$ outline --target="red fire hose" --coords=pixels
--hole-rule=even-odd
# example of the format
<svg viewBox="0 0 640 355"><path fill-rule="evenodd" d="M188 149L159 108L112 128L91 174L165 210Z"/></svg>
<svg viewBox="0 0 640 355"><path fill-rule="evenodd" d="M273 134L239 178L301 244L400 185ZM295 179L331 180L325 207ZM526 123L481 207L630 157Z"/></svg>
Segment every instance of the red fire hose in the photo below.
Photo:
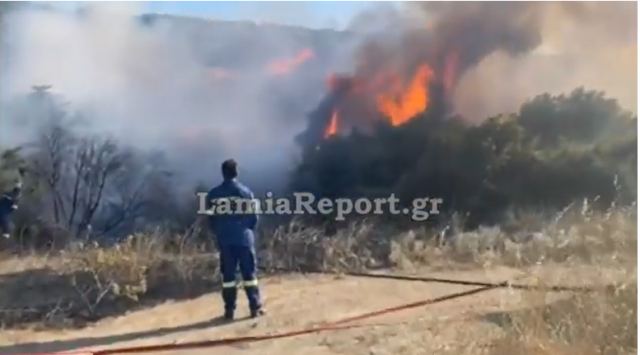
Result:
<svg viewBox="0 0 640 355"><path fill-rule="evenodd" d="M215 347L243 343L262 341L328 331L333 331L367 326L369 325L347 324L348 323L402 310L404 310L437 303L486 291L496 288L496 286L484 286L475 289L411 303L383 309L355 316L350 317L304 329L286 332L251 336L226 338L196 342L191 342L179 344L162 344L109 349L88 351L84 354L101 355L115 354L138 353L155 351L180 350L208 347ZM71 355L68 353L57 353L57 355ZM74 352L74 354L80 354L80 352Z"/></svg>
<svg viewBox="0 0 640 355"><path fill-rule="evenodd" d="M57 355L100 355L134 353L139 353L155 351L181 350L208 347L214 347L276 339L315 333L371 326L376 324L347 324L357 321L403 310L429 305L475 294L499 288L511 288L525 290L539 290L553 292L591 292L604 289L604 287L599 288L576 286L539 286L520 284L513 284L507 281L496 283L426 277L420 277L384 274L350 272L343 275L359 277L381 278L408 281L435 282L472 286L480 286L473 289L411 303L396 306L345 318L335 321L324 323L304 329L278 333L249 336L225 338L194 342L162 344L116 348L100 350L83 350L53 353ZM28 355L47 355L44 353Z"/></svg>

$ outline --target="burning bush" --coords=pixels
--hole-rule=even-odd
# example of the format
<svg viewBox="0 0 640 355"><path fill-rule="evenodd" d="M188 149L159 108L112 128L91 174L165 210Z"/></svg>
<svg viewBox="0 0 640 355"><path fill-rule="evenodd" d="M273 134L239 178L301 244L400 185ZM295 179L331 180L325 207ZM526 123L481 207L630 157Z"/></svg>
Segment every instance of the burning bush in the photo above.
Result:
<svg viewBox="0 0 640 355"><path fill-rule="evenodd" d="M477 125L466 124L458 117L445 118L441 113L429 110L402 125L379 123L367 134L355 129L348 135L334 135L315 144L312 140L305 147L302 161L293 175L292 189L311 191L321 196L384 196L394 192L407 204L412 198L428 196L443 198L445 211L467 213L469 226L499 222L506 211L515 208L561 208L574 201L585 198L594 199L599 206L608 206L615 200L627 203L635 200L636 152L637 139L635 131L636 118L599 92L578 89L567 96L542 95L523 105L519 113L492 117Z"/></svg>

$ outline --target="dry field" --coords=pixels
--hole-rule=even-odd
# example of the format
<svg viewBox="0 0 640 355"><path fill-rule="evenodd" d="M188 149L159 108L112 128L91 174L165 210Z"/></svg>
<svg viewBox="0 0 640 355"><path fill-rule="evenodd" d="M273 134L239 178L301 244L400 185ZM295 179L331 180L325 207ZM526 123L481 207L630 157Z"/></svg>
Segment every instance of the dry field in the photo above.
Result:
<svg viewBox="0 0 640 355"><path fill-rule="evenodd" d="M442 237L420 229L392 236L385 228L360 222L330 238L321 238L323 232L293 224L274 232L262 251L263 264L268 271L261 280L269 314L257 321L246 319L244 298L239 305L238 322L220 323L221 303L217 291L216 258L201 247L180 238L153 236L134 236L113 248L77 245L59 253L4 256L0 265L0 305L3 330L0 334L0 354L65 351L163 343L175 343L289 331L368 312L467 290L471 286L350 277L339 272L374 268L397 274L489 281L516 280L520 283L547 285L605 286L599 292L583 293L529 291L497 289L436 304L378 316L357 322L363 327L225 347L163 353L348 354L624 354L636 353L637 232L635 208L615 208L605 213L591 212L587 206L577 206L541 223L536 215L521 215L517 227L487 228ZM296 269L333 272L328 274L275 273L273 269Z"/></svg>

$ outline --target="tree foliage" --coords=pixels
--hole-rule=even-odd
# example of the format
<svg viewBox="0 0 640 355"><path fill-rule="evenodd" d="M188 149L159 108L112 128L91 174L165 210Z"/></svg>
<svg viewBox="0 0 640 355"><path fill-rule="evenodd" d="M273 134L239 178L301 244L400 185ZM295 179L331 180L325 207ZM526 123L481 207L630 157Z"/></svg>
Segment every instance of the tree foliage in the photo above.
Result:
<svg viewBox="0 0 640 355"><path fill-rule="evenodd" d="M68 105L50 93L48 86L38 86L32 93L18 100L11 118L30 126L36 133L29 142L20 147L6 150L0 157L0 181L5 192L10 184L22 175L25 189L21 205L14 219L17 232L42 241L51 242L62 234L67 238L83 238L106 236L123 236L136 230L159 225L167 226L177 212L163 197L172 196L171 174L167 173L162 159L121 144L112 136L78 130L83 120L82 116L68 111Z"/></svg>
<svg viewBox="0 0 640 355"><path fill-rule="evenodd" d="M636 117L620 108L615 100L606 98L603 93L578 88L567 96L541 95L524 104L517 114L492 117L475 126L464 124L461 119L454 117L446 119L429 112L400 127L380 126L371 136L354 132L348 136L335 137L305 150L302 161L292 175L292 190L309 190L320 196L386 196L394 192L405 202L417 197L442 197L446 210L468 213L470 224L497 223L506 211L515 208L561 208L574 201L585 198L594 199L604 207L615 201L632 202L636 197Z"/></svg>

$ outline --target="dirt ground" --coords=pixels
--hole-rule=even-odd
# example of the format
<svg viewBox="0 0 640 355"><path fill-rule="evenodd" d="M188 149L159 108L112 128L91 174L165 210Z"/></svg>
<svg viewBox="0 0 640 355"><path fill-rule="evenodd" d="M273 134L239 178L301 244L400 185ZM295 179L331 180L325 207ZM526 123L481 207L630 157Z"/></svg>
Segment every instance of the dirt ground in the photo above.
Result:
<svg viewBox="0 0 640 355"><path fill-rule="evenodd" d="M291 275L268 277L260 282L268 314L258 320L248 319L247 305L243 293L239 293L239 303L235 321L231 323L222 322L219 317L222 312L220 294L212 293L187 301L169 301L155 307L131 312L119 317L107 318L83 329L49 330L39 331L27 329L3 331L0 335L0 354L76 351L84 349L99 349L165 343L180 343L240 336L269 334L301 329L319 324L386 308L472 289L470 286L324 275ZM500 315L515 312L524 306L523 297L530 297L530 291L498 289L439 303L387 314L356 322L365 326L351 329L318 333L232 346L160 352L164 354L283 354L294 353L317 354L413 354L457 352L461 344L468 344L480 353L501 330ZM596 284L616 279L615 272L601 269L549 267L545 266L527 270L498 267L481 270L446 272L417 271L416 275L483 281L517 280L521 282L554 284L558 283L581 284ZM540 303L550 303L569 297L566 293L541 295Z"/></svg>

